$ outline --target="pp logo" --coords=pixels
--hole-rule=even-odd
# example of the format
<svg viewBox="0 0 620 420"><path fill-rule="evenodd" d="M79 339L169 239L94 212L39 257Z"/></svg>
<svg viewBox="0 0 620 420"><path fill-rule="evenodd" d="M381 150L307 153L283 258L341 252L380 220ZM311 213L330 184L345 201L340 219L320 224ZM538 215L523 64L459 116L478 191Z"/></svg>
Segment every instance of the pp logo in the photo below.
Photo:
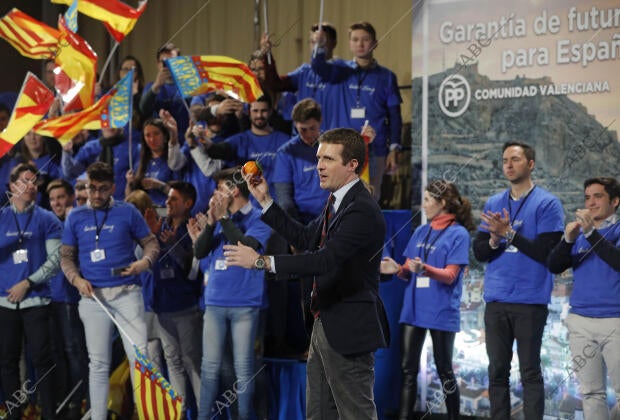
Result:
<svg viewBox="0 0 620 420"><path fill-rule="evenodd" d="M466 79L459 75L450 75L444 80L440 86L438 96L440 108L445 115L453 118L461 116L467 109L469 105L471 97L470 87Z"/></svg>

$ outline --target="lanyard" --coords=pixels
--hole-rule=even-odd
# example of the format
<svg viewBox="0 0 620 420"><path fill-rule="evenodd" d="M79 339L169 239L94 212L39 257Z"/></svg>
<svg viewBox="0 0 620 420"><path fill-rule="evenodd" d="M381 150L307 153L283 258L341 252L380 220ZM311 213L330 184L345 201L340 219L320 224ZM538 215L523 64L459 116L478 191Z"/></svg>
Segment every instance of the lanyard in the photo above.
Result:
<svg viewBox="0 0 620 420"><path fill-rule="evenodd" d="M363 83L368 75L368 70L364 69L363 71L360 66L356 70L358 83L357 85L357 89L356 106L360 107L361 103L361 87ZM363 73L363 77L362 78L361 73Z"/></svg>
<svg viewBox="0 0 620 420"><path fill-rule="evenodd" d="M15 222L18 232L18 240L19 245L22 245L24 237L24 234L28 227L31 221L34 212L33 208L29 213L26 223L23 230L21 228L16 214L14 211L13 214Z"/></svg>
<svg viewBox="0 0 620 420"><path fill-rule="evenodd" d="M512 212L512 210L510 192L508 194L508 208L510 216L510 220L511 224L516 218L526 201L529 197L532 192L536 187L535 185L527 194L522 200L519 200L520 202L519 206L513 217Z"/></svg>
<svg viewBox="0 0 620 420"><path fill-rule="evenodd" d="M109 210L108 206L105 211L105 215L102 222L101 226L99 226L96 213L97 209L93 209L93 213L95 222L96 230L95 243L96 241L95 248L99 250L99 239L101 231L103 228L108 217Z"/></svg>
<svg viewBox="0 0 620 420"><path fill-rule="evenodd" d="M423 251L424 257L423 262L427 262L428 257L430 253L430 250L432 247L443 234L443 233L455 222L453 221L445 227L439 233L433 240L429 245L428 242L430 235L433 230L429 222L429 229L425 238L424 243Z"/></svg>

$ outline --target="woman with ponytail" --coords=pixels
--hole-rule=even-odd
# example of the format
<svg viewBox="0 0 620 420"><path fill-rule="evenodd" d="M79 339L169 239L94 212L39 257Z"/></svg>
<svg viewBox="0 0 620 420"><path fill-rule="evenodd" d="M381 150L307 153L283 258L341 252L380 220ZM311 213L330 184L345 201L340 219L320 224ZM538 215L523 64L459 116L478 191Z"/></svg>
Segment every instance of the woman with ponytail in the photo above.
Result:
<svg viewBox="0 0 620 420"><path fill-rule="evenodd" d="M388 256L383 259L381 265L381 274L395 274L409 282L405 290L404 301L400 317L403 381L401 389L400 420L412 419L417 395L417 377L420 366L420 358L427 331L432 337L434 361L442 384L442 389L449 419L459 419L459 389L452 367L452 360L455 336L460 329L460 305L463 273L469 261L470 236L468 230L474 230L470 201L460 195L455 185L443 180L433 180L424 191L423 209L429 222L415 230L404 252L406 260L402 266Z"/></svg>

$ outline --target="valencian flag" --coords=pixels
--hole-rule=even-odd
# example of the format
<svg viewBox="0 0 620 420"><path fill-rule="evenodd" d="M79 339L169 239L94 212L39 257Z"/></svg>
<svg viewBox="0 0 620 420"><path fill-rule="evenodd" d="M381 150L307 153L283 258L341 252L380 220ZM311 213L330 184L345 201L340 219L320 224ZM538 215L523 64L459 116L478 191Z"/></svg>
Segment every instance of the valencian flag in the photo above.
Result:
<svg viewBox="0 0 620 420"><path fill-rule="evenodd" d="M55 52L57 48L60 32L22 12L18 8L13 8L10 12L0 19L0 37L4 39L12 45L23 56L35 59L40 59L53 58Z"/></svg>
<svg viewBox="0 0 620 420"><path fill-rule="evenodd" d="M140 2L139 7L135 9L124 3L117 0L78 0L78 11L94 19L102 21L113 38L120 43L133 29L138 19L142 14L146 7L147 1ZM70 5L73 0L50 0L55 3Z"/></svg>
<svg viewBox="0 0 620 420"><path fill-rule="evenodd" d="M163 420L177 420L181 418L182 399L172 388L161 374L144 355L140 352L138 348L134 345L135 354L133 383L134 387L134 398L136 405L138 416L140 420L158 419Z"/></svg>
<svg viewBox="0 0 620 420"><path fill-rule="evenodd" d="M132 88L134 70L132 69L115 85L111 91L113 95L107 105L101 110L99 119L86 124L83 128L90 130L104 128L123 128L131 120L131 116L133 111Z"/></svg>
<svg viewBox="0 0 620 420"><path fill-rule="evenodd" d="M76 34L78 30L78 21L77 17L78 13L78 7L77 9L78 0L73 0L62 18L62 24L66 26L70 30Z"/></svg>
<svg viewBox="0 0 620 420"><path fill-rule="evenodd" d="M12 114L6 128L0 134L0 157L7 153L11 148L15 144L39 122L48 111L54 99L54 94L33 74L29 72L26 77L19 94Z"/></svg>
<svg viewBox="0 0 620 420"><path fill-rule="evenodd" d="M66 114L59 117L43 121L35 127L35 131L39 134L51 137L58 139L61 144L65 144L73 138L80 130L85 129L94 130L104 128L122 128L130 121L132 113L132 93L133 70L132 70L122 79L105 95L89 108L76 113Z"/></svg>
<svg viewBox="0 0 620 420"><path fill-rule="evenodd" d="M193 96L217 90L223 90L229 95L248 103L253 102L263 94L258 81L253 73L245 63L226 56L182 56L167 59L166 63L172 74L178 89L184 97Z"/></svg>
<svg viewBox="0 0 620 420"><path fill-rule="evenodd" d="M54 118L42 121L34 127L35 132L41 135L55 138L63 145L70 141L73 137L89 123L100 124L101 118L101 114L105 111L115 92L113 88L112 90L102 97L94 104L88 108L75 113L65 114L59 117Z"/></svg>
<svg viewBox="0 0 620 420"><path fill-rule="evenodd" d="M56 88L60 93L65 104L64 111L78 110L86 108L93 104L94 100L94 92L96 77L96 70L97 56L88 43L84 39L62 24L59 25L60 33L60 37L55 57L55 63L65 74L67 78L56 78ZM56 74L59 75L59 70L55 69Z"/></svg>

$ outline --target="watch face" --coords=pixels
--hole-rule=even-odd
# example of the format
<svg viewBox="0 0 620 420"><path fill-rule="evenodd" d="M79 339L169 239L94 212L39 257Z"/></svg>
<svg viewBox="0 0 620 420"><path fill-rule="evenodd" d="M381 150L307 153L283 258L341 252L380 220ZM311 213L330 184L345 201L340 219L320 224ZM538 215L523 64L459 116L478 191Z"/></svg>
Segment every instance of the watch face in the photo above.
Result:
<svg viewBox="0 0 620 420"><path fill-rule="evenodd" d="M265 265L265 262L263 257L258 257L255 261L254 265L256 269L264 269Z"/></svg>

